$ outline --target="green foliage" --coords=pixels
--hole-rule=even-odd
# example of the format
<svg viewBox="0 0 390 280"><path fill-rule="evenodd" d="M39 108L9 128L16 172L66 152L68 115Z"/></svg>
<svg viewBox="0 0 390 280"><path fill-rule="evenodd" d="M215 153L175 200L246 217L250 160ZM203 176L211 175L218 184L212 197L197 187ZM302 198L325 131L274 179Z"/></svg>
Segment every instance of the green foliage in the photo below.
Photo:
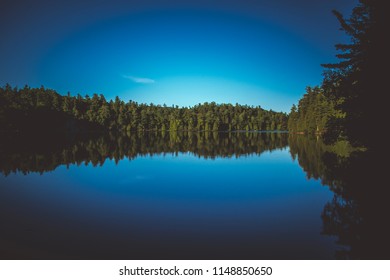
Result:
<svg viewBox="0 0 390 280"><path fill-rule="evenodd" d="M290 114L288 127L291 132L318 133L323 133L328 142L334 142L341 139L348 139L356 146L363 145L374 146L377 141L368 131L381 128L378 122L381 118L378 108L379 95L387 85L384 84L385 79L381 78L381 71L383 71L379 65L383 65L384 61L383 42L383 35L380 31L384 26L380 19L380 1L374 1L360 0L357 6L353 9L350 19L345 19L338 11L332 11L340 23L341 29L351 38L348 44L336 44L338 62L321 65L326 69L323 74L324 78L320 87L308 88L307 92L299 102L298 108L293 107Z"/></svg>
<svg viewBox="0 0 390 280"><path fill-rule="evenodd" d="M140 104L133 101L125 102L116 97L114 101L107 101L103 95L93 94L92 97L71 96L69 92L65 97L53 91L42 87L38 89L26 87L22 89L12 88L7 85L0 89L0 100L2 101L0 109L0 125L3 130L14 130L37 129L37 125L44 129L51 129L55 126L57 130L66 130L70 127L81 129L80 124L83 124L82 129L90 128L99 129L129 131L152 131L156 130L185 131L217 131L256 130L287 130L287 114L265 110L260 107L252 107L243 105L217 104L215 102L199 104L191 108L174 106L170 107L151 104ZM52 121L50 125L44 120L36 117L37 112L41 112L44 119Z"/></svg>
<svg viewBox="0 0 390 280"><path fill-rule="evenodd" d="M297 108L294 104L290 113L288 123L288 131L295 133L308 133L323 134L327 130L330 118L343 118L343 114L335 109L335 102L331 99L326 97L322 88L318 87L310 88L312 87L306 87L306 93L299 102L298 106Z"/></svg>
<svg viewBox="0 0 390 280"><path fill-rule="evenodd" d="M380 114L380 103L381 93L386 86L384 77L381 77L384 67L384 58L387 54L388 50L384 50L383 37L382 32L386 30L384 24L380 19L379 13L382 8L380 6L384 2L372 0L363 0L353 9L350 19L345 19L339 12L333 11L340 23L342 29L350 38L350 44L337 44L336 49L340 52L336 57L340 60L336 63L323 65L327 70L324 74L324 79L323 86L328 95L332 95L339 100L337 108L346 114L343 121L334 121L332 128L336 136L342 136L346 137L356 145L376 146L377 140L368 131L375 129L382 129L378 122L382 117Z"/></svg>

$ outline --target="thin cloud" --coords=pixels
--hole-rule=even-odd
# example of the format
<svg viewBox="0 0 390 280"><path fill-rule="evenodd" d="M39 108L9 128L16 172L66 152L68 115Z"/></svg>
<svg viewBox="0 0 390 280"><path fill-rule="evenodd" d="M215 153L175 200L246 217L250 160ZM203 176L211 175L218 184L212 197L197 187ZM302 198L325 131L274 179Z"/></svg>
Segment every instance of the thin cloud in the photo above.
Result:
<svg viewBox="0 0 390 280"><path fill-rule="evenodd" d="M127 75L122 75L123 78L128 79L136 83L146 84L150 84L155 83L155 80L148 78L138 77Z"/></svg>

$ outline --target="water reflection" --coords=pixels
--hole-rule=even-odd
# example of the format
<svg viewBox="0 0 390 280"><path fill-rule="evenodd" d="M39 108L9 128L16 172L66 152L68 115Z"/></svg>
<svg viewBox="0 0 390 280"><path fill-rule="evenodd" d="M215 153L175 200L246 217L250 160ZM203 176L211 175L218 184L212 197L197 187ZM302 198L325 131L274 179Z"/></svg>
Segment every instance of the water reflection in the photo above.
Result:
<svg viewBox="0 0 390 280"><path fill-rule="evenodd" d="M335 258L342 259L390 259L388 216L390 209L387 200L388 194L385 186L387 181L385 169L382 163L384 158L382 153L378 154L377 150L373 151L351 147L347 141L340 141L330 145L325 145L321 138L313 138L302 136L294 136L290 135L288 143L292 157L297 157L299 164L303 169L308 177L320 180L322 184L328 186L334 194L334 198L325 205L321 215L323 222L323 228L322 233L326 235L337 236L340 246L335 253Z"/></svg>
<svg viewBox="0 0 390 280"><path fill-rule="evenodd" d="M217 133L205 132L201 133L183 132L166 133L162 132L146 132L142 133L112 134L52 135L48 137L35 138L29 134L28 140L24 137L5 139L0 150L0 171L5 175L15 172L21 172L25 174L32 172L44 172L53 170L60 165L82 164L103 165L107 159L113 159L117 162L125 158L133 159L139 156L165 154L176 154L180 152L189 152L207 159L213 159L217 157L239 157L249 155L259 155L265 151L270 151L286 147L288 135L284 133Z"/></svg>
<svg viewBox="0 0 390 280"><path fill-rule="evenodd" d="M111 159L118 163L124 159L132 160L145 156L181 155L186 152L203 159L238 158L254 155L261 156L266 152L285 149L288 145L292 159L296 160L308 179L318 180L333 192L333 198L322 204L322 213L318 213L322 221L322 229L317 234L337 237L337 244L331 257L318 252L310 254L296 251L293 242L287 242L293 235L276 240L277 232L282 236L283 228L276 227L273 231L264 229L263 224L271 227L274 223L269 217L263 216L270 207L283 207L275 211L276 218L280 210L288 205L275 205L269 206L253 204L251 212L245 212L252 220L246 224L239 215L243 208L237 212L230 211L235 207L247 207L239 201L242 197L238 190L229 189L229 184L239 184L240 182L227 181L221 185L221 191L225 190L224 204L220 204L221 195L211 194L209 189L199 190L200 181L194 181L193 189L189 186L184 200L178 199L169 203L180 205L172 210L163 207L160 200L154 201L152 206L172 214L195 202L186 196L194 196L197 200L206 198L201 207L197 204L182 217L177 217L183 231L188 230L186 234L176 238L172 233L159 232L161 239L165 238L166 246L152 240L147 236L152 245L173 251L171 255L161 250L150 255L142 253L144 249L136 247L126 248L135 251L136 255L107 251L113 254L96 255L96 258L175 258L179 256L186 258L305 258L389 259L388 218L389 209L383 178L384 172L379 172L383 166L378 165L378 155L372 152L359 150L342 141L331 145L324 144L321 138L281 133L196 133L186 132L178 133L144 132L146 133L125 134L53 135L45 137L15 137L2 139L0 150L0 171L6 177L12 174L44 173L65 165L69 167L83 165L102 166ZM121 204L121 197L113 200L127 210L126 218L142 224L135 215L131 218L128 211L138 211L146 206L132 200L134 205ZM229 237L218 236L211 228L230 230L230 223L235 214L240 222L241 232L237 226ZM225 240L230 242L244 236L248 239L225 252ZM146 233L135 226L127 236L135 240ZM254 185L254 189L242 189L255 198L267 196L269 191L260 194ZM166 182L157 182L164 185L167 190L178 195L184 195ZM279 242L280 246L276 248L274 244L268 248L266 238L271 238L275 242ZM207 180L216 180L209 184L217 187L222 178L214 178L210 176ZM60 236L60 231L56 231L45 223L42 227ZM54 256L54 258L84 258L79 255ZM145 181L148 177L142 174L133 177L139 181ZM204 218L197 222L187 223L189 214L195 219ZM295 226L305 228L303 213L301 219ZM254 177L252 181L248 179L247 183L256 184L260 178ZM243 233L246 227L250 228L251 237ZM73 235L78 238L85 233L74 231ZM313 238L308 235L303 235L298 241ZM167 224L172 223L172 228L178 227L173 221L165 220ZM291 218L276 222L289 224ZM179 250L182 246L190 248L184 253ZM95 258L91 250L85 258ZM247 173L255 175L259 171L252 169ZM145 182L143 191L147 192L149 182ZM184 236L191 238L192 246L188 247L188 241ZM273 189L281 182L272 181ZM221 214L222 209L226 214L226 222ZM8 221L17 230L20 226ZM263 170L261 176L265 177L268 171ZM292 192L286 187L282 187L283 191ZM219 216L212 216L213 211L217 211ZM126 237L118 237L120 241L127 240ZM220 222L220 228L216 226L215 221ZM211 235L213 242L206 241ZM15 234L22 239L26 236ZM158 199L151 195L148 199ZM160 189L157 185L153 192ZM171 244L180 244L173 248ZM320 250L314 246L312 250ZM131 193L131 197L138 194ZM27 254L27 258L33 258ZM184 180L189 178L178 178Z"/></svg>

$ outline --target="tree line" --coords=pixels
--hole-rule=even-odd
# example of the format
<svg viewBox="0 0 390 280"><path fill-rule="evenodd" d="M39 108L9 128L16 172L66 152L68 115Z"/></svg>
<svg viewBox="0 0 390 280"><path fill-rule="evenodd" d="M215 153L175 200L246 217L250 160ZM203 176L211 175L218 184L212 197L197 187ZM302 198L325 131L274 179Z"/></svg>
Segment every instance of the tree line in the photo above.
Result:
<svg viewBox="0 0 390 280"><path fill-rule="evenodd" d="M381 72L384 68L379 67L383 64L383 34L380 32L385 30L380 13L381 7L379 7L380 1L370 0L360 0L358 5L354 8L349 19L345 19L342 14L337 11L332 11L340 23L341 29L350 37L350 43L335 45L336 49L339 53L335 56L339 59L336 63L323 64L323 80L321 84L315 87L308 87L305 94L297 104L292 107L289 117L288 126L289 131L297 133L314 133L323 134L328 141L335 141L341 139L347 139L357 145L372 145L374 140L372 134L367 132L380 127L379 123L381 119L380 112L380 95L383 91L384 79L381 78Z"/></svg>
<svg viewBox="0 0 390 280"><path fill-rule="evenodd" d="M148 131L152 130L173 131L235 131L242 130L246 131L259 130L287 130L288 115L284 113L265 110L258 106L257 107L235 104L216 104L215 102L199 104L192 107L183 107L138 103L133 101L125 102L118 97L113 100L108 100L101 94L97 94L83 96L60 95L56 91L42 87L38 88L31 88L27 85L23 88L12 87L8 84L0 88L0 124L2 129L8 130L49 129L61 131L89 129L99 129L129 131Z"/></svg>

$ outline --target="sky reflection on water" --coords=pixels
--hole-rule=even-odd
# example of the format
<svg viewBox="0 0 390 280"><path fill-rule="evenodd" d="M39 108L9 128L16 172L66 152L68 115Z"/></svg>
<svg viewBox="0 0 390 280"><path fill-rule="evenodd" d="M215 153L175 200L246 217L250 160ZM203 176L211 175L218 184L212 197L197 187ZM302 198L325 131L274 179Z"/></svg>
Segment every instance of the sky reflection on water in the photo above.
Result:
<svg viewBox="0 0 390 280"><path fill-rule="evenodd" d="M292 159L288 148L282 148L255 155L226 158L205 159L188 152L175 154L140 156L132 160L126 159L120 161L106 160L103 166L81 165L60 166L53 171L41 174L31 173L27 175L15 174L0 178L1 188L1 217L4 226L1 241L10 255L3 255L2 259L22 255L28 258L57 258L146 259L173 258L201 259L216 258L317 259L334 257L335 238L321 235L322 226L321 213L325 204L332 198L333 193L318 181L308 179L296 160ZM11 244L16 244L19 249L12 254Z"/></svg>

